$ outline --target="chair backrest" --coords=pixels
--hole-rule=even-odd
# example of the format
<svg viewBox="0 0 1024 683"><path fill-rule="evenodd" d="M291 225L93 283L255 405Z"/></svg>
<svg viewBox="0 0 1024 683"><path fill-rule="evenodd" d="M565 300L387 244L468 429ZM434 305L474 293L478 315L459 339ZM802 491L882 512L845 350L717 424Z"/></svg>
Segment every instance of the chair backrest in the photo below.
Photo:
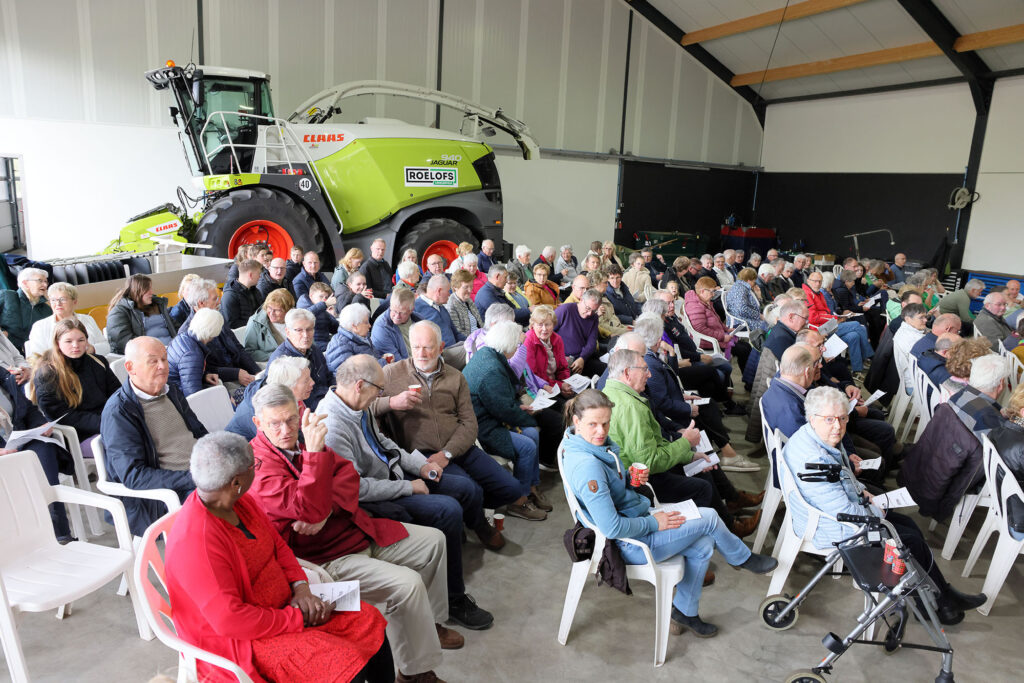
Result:
<svg viewBox="0 0 1024 683"><path fill-rule="evenodd" d="M1024 377L1024 364L1018 356L1011 352L1007 352L1007 356L1010 360L1009 390L1014 392Z"/></svg>
<svg viewBox="0 0 1024 683"><path fill-rule="evenodd" d="M777 461L781 454L781 449L788 439L778 429L774 429L769 425L765 416L764 407L764 396L758 399L761 418L762 432L767 453L773 473L772 479L772 483L775 488L781 490L780 478Z"/></svg>
<svg viewBox="0 0 1024 683"><path fill-rule="evenodd" d="M0 538L2 542L2 563L24 555L37 548L57 544L47 505L54 499L37 456L33 451L22 451L0 457Z"/></svg>
<svg viewBox="0 0 1024 683"><path fill-rule="evenodd" d="M98 306L95 306L91 308L86 312L96 323L99 329L103 330L105 328L108 314L108 305L102 305Z"/></svg>
<svg viewBox="0 0 1024 683"><path fill-rule="evenodd" d="M107 473L105 462L105 452L101 436L92 441L91 448L97 476L97 488L103 491L103 484L110 483L109 477Z"/></svg>
<svg viewBox="0 0 1024 683"><path fill-rule="evenodd" d="M1001 526L1006 527L1007 533L1009 522L1007 512L1008 501L1015 496L1024 502L1024 493L1012 470L1008 467L996 448L986 435L982 435L983 461L986 477L986 485L992 497L992 508L999 517Z"/></svg>
<svg viewBox="0 0 1024 683"><path fill-rule="evenodd" d="M246 325L241 327L232 329L233 332L240 344L244 345L244 341L246 332Z"/></svg>
<svg viewBox="0 0 1024 683"><path fill-rule="evenodd" d="M222 384L201 390L187 397L188 404L199 420L209 432L219 431L224 429L234 416L234 410L227 390Z"/></svg>
<svg viewBox="0 0 1024 683"><path fill-rule="evenodd" d="M110 368L121 383L127 380L128 374L125 365L125 357L121 357L110 361Z"/></svg>
<svg viewBox="0 0 1024 683"><path fill-rule="evenodd" d="M577 520L585 527L594 531L596 536L594 554L599 557L602 552L605 541L605 537L598 528L590 523L586 516L582 512L579 502L571 488L568 479L565 474L563 463L564 457L564 445L560 444L557 450L556 460L559 473L563 484L563 488L570 514L574 524Z"/></svg>
<svg viewBox="0 0 1024 683"><path fill-rule="evenodd" d="M843 266L839 264L833 265L833 273L836 278L839 278L842 274L843 270Z"/></svg>
<svg viewBox="0 0 1024 683"><path fill-rule="evenodd" d="M684 309L679 312L682 321L688 333L694 341L699 350L705 351L707 349L701 349L701 343L705 341L709 342L712 347L711 351L714 353L721 353L721 349L718 340L708 335L703 334L697 331L693 326Z"/></svg>

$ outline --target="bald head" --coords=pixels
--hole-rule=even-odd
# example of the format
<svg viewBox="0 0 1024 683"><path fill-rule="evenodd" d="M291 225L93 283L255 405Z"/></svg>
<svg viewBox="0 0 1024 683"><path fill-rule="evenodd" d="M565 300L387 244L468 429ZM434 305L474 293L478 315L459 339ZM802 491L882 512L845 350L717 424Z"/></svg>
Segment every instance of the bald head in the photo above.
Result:
<svg viewBox="0 0 1024 683"><path fill-rule="evenodd" d="M125 346L125 368L132 384L141 391L152 396L159 396L167 383L169 372L166 349L162 342L153 337L143 336L130 340Z"/></svg>
<svg viewBox="0 0 1024 683"><path fill-rule="evenodd" d="M939 337L947 333L954 333L958 335L962 325L962 321L957 314L947 313L938 316L935 320L932 327L932 333Z"/></svg>
<svg viewBox="0 0 1024 683"><path fill-rule="evenodd" d="M936 353L944 357L948 357L949 353L954 346L962 341L962 339L957 333L945 333L938 336L935 348Z"/></svg>
<svg viewBox="0 0 1024 683"><path fill-rule="evenodd" d="M813 381L813 370L819 356L817 349L803 344L794 344L784 352L780 361L780 374L782 378L799 386L806 388L810 386Z"/></svg>

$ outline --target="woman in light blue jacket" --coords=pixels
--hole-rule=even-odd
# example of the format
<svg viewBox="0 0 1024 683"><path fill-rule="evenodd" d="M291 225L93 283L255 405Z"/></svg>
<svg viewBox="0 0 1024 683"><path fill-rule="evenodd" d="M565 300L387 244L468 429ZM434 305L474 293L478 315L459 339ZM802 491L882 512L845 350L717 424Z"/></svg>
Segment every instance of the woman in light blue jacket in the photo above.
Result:
<svg viewBox="0 0 1024 683"><path fill-rule="evenodd" d="M589 523L609 539L633 539L647 544L656 562L680 555L684 556L685 568L682 580L676 585L671 618L671 632L677 634L689 627L698 637L710 637L717 633L718 628L698 617L698 605L707 566L716 546L730 565L760 574L770 573L778 564L774 558L752 553L739 538L729 531L712 508L699 508L700 518L688 520L677 512L650 512L649 500L627 485L628 471L624 470L618 455L619 447L607 437L613 404L602 392L590 388L566 403L566 415L572 422L561 443L564 450L562 470ZM618 547L626 564L644 564L646 560L641 549L634 545L619 542Z"/></svg>

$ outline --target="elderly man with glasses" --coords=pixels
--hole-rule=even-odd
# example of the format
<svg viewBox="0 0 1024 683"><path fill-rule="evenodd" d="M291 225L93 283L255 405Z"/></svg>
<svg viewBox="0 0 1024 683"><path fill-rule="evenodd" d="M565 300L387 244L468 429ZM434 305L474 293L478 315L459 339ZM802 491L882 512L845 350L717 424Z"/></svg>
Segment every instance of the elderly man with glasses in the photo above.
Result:
<svg viewBox="0 0 1024 683"><path fill-rule="evenodd" d="M869 515L886 518L895 528L900 537L934 583L938 605L938 617L943 625L952 625L964 620L964 609L975 609L985 602L985 594L969 595L957 590L946 581L916 523L908 516L881 509L874 504L874 498L855 477L852 465L843 446L848 418L848 400L840 391L829 388L816 388L807 393L804 403L808 418L807 422L791 436L782 453L783 466L787 467L801 496L790 500L793 527L798 534L802 533L807 523L809 511L804 503L834 518L837 514ZM828 549L835 543L855 533L854 528L823 517L818 519L818 526L812 541L817 548ZM839 481L804 481L797 478L811 462L834 465L840 468ZM904 613L902 623L895 628L903 628L907 620Z"/></svg>
<svg viewBox="0 0 1024 683"><path fill-rule="evenodd" d="M309 361L311 378L314 382L314 388L305 402L309 408L315 410L319 402L327 392L332 382L325 354L314 345L315 316L310 311L303 309L292 309L285 315L286 338L268 360L268 365L272 364L278 357L285 356L301 357Z"/></svg>
<svg viewBox="0 0 1024 683"><path fill-rule="evenodd" d="M17 274L17 290L0 290L0 327L6 334L8 338L20 353L25 354L25 343L29 337L31 328L34 323L53 314L46 297L47 291L48 275L46 271L35 268L24 268Z"/></svg>
<svg viewBox="0 0 1024 683"><path fill-rule="evenodd" d="M555 313L556 319L555 330L560 336L563 342L570 371L577 374L581 373L587 376L600 375L604 372L605 364L599 360L598 334L599 312L603 293L591 289L584 292L578 303L567 303L557 306Z"/></svg>
<svg viewBox="0 0 1024 683"><path fill-rule="evenodd" d="M1007 323L1003 317L1007 309L1008 303L1005 293L1000 292L988 293L984 299L983 308L978 314L974 322L977 334L988 339L992 347L993 351L997 351L1002 341L1014 331Z"/></svg>

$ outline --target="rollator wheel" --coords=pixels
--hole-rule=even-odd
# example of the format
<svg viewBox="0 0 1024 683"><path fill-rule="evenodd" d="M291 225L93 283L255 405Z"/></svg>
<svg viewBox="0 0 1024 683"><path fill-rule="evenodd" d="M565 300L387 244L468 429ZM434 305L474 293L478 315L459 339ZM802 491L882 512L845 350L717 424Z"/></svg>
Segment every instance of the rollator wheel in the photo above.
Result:
<svg viewBox="0 0 1024 683"><path fill-rule="evenodd" d="M792 599L785 595L776 594L767 598L759 605L759 612L765 625L774 630L786 630L792 627L796 623L798 616L798 610L794 609L790 612L780 621L777 617L790 603Z"/></svg>
<svg viewBox="0 0 1024 683"><path fill-rule="evenodd" d="M826 683L826 679L822 676L808 669L793 672L785 681L785 683Z"/></svg>

